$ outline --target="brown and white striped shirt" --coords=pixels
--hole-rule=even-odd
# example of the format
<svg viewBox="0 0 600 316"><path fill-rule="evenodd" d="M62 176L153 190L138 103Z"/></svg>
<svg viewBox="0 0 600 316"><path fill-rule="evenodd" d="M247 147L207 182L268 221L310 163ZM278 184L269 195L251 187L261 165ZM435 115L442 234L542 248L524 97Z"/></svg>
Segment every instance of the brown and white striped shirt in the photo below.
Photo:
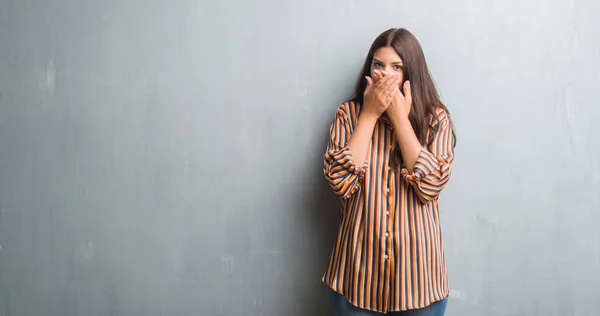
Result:
<svg viewBox="0 0 600 316"><path fill-rule="evenodd" d="M399 173L390 167L393 150L398 144L390 121L382 117L376 124L366 162L362 167L355 164L348 143L358 120L361 105L348 101L338 108L331 126L328 144L324 159L324 175L336 194L340 197L342 217L337 238L328 267L321 279L334 290L345 296L354 305L360 308L383 313L421 308L446 297L449 293L439 216L438 195L448 181L453 161L454 147L451 121L444 109L438 109L438 118L430 117L430 122L438 127L430 145L423 148L412 172L403 167Z"/></svg>

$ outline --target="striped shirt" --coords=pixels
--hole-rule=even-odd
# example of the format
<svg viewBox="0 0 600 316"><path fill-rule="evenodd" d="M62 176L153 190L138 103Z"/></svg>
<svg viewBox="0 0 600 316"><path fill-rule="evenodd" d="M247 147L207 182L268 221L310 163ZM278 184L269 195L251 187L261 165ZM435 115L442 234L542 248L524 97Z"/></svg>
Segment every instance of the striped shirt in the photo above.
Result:
<svg viewBox="0 0 600 316"><path fill-rule="evenodd" d="M337 239L326 271L323 276L322 281L347 298L351 304L363 309L384 313L422 308L446 297L449 293L439 216L438 196L450 177L454 151L451 122L446 112L438 107L438 119L430 118L430 126L439 124L430 144L422 149L412 171L402 168L399 173L390 167L393 151L398 144L390 121L384 117L380 118L375 126L367 158L363 166L357 166L354 162L348 143L358 120L360 105L353 102L346 102L337 109L331 128L326 152L324 156L324 176L340 199L342 215Z"/></svg>

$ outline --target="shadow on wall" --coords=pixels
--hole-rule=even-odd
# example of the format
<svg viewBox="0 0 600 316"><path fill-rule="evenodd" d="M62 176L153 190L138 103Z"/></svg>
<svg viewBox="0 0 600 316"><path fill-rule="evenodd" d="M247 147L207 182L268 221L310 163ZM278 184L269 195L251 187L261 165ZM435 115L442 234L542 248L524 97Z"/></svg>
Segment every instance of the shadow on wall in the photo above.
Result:
<svg viewBox="0 0 600 316"><path fill-rule="evenodd" d="M333 315L329 303L328 288L326 284L322 283L321 278L329 262L331 253L337 233L339 220L339 204L335 196L330 192L330 188L325 184L316 186L308 195L304 203L307 207L307 222L311 227L305 231L313 232L313 236L306 240L310 240L311 244L307 245L305 253L300 256L306 261L308 267L306 272L310 275L311 279L303 289L302 298L303 304L300 305L301 312L297 315Z"/></svg>
<svg viewBox="0 0 600 316"><path fill-rule="evenodd" d="M300 305L301 312L297 315L333 315L329 303L328 286L321 282L321 278L327 267L337 234L340 219L339 200L326 181L322 173L323 157L325 145L315 148L315 154L311 156L311 172L316 167L318 173L316 182L312 172L304 175L304 183L312 183L302 198L299 205L305 205L307 224L305 231L314 233L305 239L310 243L306 247L307 251L302 256L311 268L307 269L312 279L309 286L305 288L306 293L303 293L304 303ZM321 139L326 140L329 129L329 125L322 129L325 133Z"/></svg>

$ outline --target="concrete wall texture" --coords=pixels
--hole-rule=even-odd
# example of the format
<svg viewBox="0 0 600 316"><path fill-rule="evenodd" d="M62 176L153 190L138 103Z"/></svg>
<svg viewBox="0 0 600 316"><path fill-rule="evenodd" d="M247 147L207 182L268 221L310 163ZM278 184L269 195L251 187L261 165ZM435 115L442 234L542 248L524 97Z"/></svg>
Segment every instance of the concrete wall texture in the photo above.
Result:
<svg viewBox="0 0 600 316"><path fill-rule="evenodd" d="M389 27L406 27L420 39L440 91L455 120L459 140L452 179L442 195L442 219L452 292L446 315L551 316L600 315L600 19L600 2L591 0L540 1L524 0L289 1L0 0L0 316L139 315L330 315L326 289L320 282L336 234L339 203L324 181L321 169L328 129L336 107L348 96L371 41Z"/></svg>

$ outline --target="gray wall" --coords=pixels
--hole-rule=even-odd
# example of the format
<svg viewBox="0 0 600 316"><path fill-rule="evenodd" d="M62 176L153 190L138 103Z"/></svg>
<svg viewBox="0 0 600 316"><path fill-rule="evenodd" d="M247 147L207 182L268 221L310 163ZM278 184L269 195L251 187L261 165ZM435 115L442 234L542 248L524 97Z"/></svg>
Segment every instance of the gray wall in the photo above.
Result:
<svg viewBox="0 0 600 316"><path fill-rule="evenodd" d="M454 116L459 139L453 178L442 196L442 219L452 292L447 316L511 315L600 315L600 54L600 2L592 0L550 1L395 1L223 1L59 0L0 0L0 316L58 315L329 315L326 289L320 282L337 229L337 201L324 182L321 171L327 129L340 102L347 97L372 39L388 27L406 26L419 37L443 97Z"/></svg>

